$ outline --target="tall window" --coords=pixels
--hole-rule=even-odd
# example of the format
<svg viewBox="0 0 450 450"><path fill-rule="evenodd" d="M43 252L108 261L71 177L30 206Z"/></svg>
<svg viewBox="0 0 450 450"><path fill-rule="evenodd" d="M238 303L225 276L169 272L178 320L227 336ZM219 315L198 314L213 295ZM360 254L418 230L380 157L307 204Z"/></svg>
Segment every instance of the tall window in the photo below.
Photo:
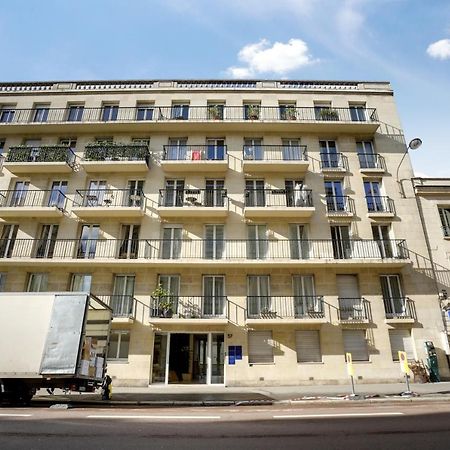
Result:
<svg viewBox="0 0 450 450"><path fill-rule="evenodd" d="M342 212L347 210L347 198L342 194L344 193L342 181L340 180L336 180L332 181L325 181L325 191L327 207L328 212Z"/></svg>
<svg viewBox="0 0 450 450"><path fill-rule="evenodd" d="M38 243L36 254L36 258L53 258L54 253L59 225L57 224L47 224L42 226L40 237Z"/></svg>
<svg viewBox="0 0 450 450"><path fill-rule="evenodd" d="M154 104L149 104L139 103L137 104L136 113L136 118L138 121L151 120L153 119Z"/></svg>
<svg viewBox="0 0 450 450"><path fill-rule="evenodd" d="M104 200L106 188L107 187L106 180L91 180L89 183L89 187L84 199L84 206L94 207L98 206L102 206Z"/></svg>
<svg viewBox="0 0 450 450"><path fill-rule="evenodd" d="M224 225L220 224L212 224L208 225L205 225L205 238L204 257L207 259L220 259L223 257L224 249Z"/></svg>
<svg viewBox="0 0 450 450"><path fill-rule="evenodd" d="M136 224L128 224L122 225L121 232L121 238L119 251L119 255L118 255L120 259L135 259L138 257L139 245L139 241L140 225Z"/></svg>
<svg viewBox="0 0 450 450"><path fill-rule="evenodd" d="M30 273L29 275L27 288L27 292L43 292L47 291L48 278L48 274L46 273Z"/></svg>
<svg viewBox="0 0 450 450"><path fill-rule="evenodd" d="M19 228L19 224L8 224L3 226L0 241L0 258L10 258L12 255L17 234Z"/></svg>
<svg viewBox="0 0 450 450"><path fill-rule="evenodd" d="M222 138L208 138L206 141L207 146L206 159L209 160L225 160L225 140Z"/></svg>
<svg viewBox="0 0 450 450"><path fill-rule="evenodd" d="M336 141L327 140L327 141L322 140L319 141L321 160L323 168L338 168L340 162L339 155L337 150Z"/></svg>
<svg viewBox="0 0 450 450"><path fill-rule="evenodd" d="M171 119L182 120L187 120L189 116L189 104L187 103L181 103L174 102L173 104L172 102L171 115Z"/></svg>
<svg viewBox="0 0 450 450"><path fill-rule="evenodd" d="M443 233L445 237L450 237L450 206L448 207L440 207L438 208L442 226Z"/></svg>
<svg viewBox="0 0 450 450"><path fill-rule="evenodd" d="M300 146L300 139L282 139L282 154L283 160L295 160L299 161L304 159L302 152L302 148Z"/></svg>
<svg viewBox="0 0 450 450"><path fill-rule="evenodd" d="M356 105L350 105L349 110L350 108L350 116L352 121L366 121L367 119L366 112L366 108L365 104L358 104Z"/></svg>
<svg viewBox="0 0 450 450"><path fill-rule="evenodd" d="M87 274L73 273L72 276L70 290L76 292L91 292L92 276L91 274Z"/></svg>
<svg viewBox="0 0 450 450"><path fill-rule="evenodd" d="M157 317L159 310L159 300L167 304L171 304L171 308L174 314L178 314L178 308L180 289L180 275L171 275L159 275L158 280L158 285L162 287L165 291L169 293L169 298L165 298L157 299L157 301L154 305L154 311L152 312L152 316L156 315Z"/></svg>
<svg viewBox="0 0 450 450"><path fill-rule="evenodd" d="M223 207L224 205L225 192L224 187L224 179L207 179L205 185L206 185L205 198L205 206L210 207Z"/></svg>
<svg viewBox="0 0 450 450"><path fill-rule="evenodd" d="M116 121L118 116L119 105L115 104L103 104L101 111L101 120L106 122L107 121Z"/></svg>
<svg viewBox="0 0 450 450"><path fill-rule="evenodd" d="M110 360L128 360L129 353L130 339L130 332L126 331L112 330L110 334L109 345L107 357Z"/></svg>
<svg viewBox="0 0 450 450"><path fill-rule="evenodd" d="M36 205L27 205L27 198L29 186L29 181L16 181L13 192L11 194L9 205L13 207L24 206L38 206ZM31 199L28 197L28 201Z"/></svg>
<svg viewBox="0 0 450 450"><path fill-rule="evenodd" d="M144 180L128 180L128 202L127 206L134 207L141 207L142 205L143 197ZM125 201L124 204L125 207Z"/></svg>
<svg viewBox="0 0 450 450"><path fill-rule="evenodd" d="M245 182L246 191L245 192L245 206L248 207L256 207L256 206L260 207L265 206L265 199L264 180L253 180L247 179Z"/></svg>
<svg viewBox="0 0 450 450"><path fill-rule="evenodd" d="M295 317L307 317L316 315L322 313L322 306L321 299L315 295L314 278L312 275L294 275L293 279L294 305Z"/></svg>
<svg viewBox="0 0 450 450"><path fill-rule="evenodd" d="M187 138L170 138L168 142L168 146L167 146L165 155L164 156L166 160L184 160L188 159L187 142ZM189 157L190 159L190 154Z"/></svg>
<svg viewBox="0 0 450 450"><path fill-rule="evenodd" d="M291 259L305 259L309 257L309 243L307 239L307 235L306 228L303 224L289 224L290 244L290 251Z"/></svg>
<svg viewBox="0 0 450 450"><path fill-rule="evenodd" d="M386 225L372 225L372 231L373 237L376 242L378 246L381 258L392 258L394 255L392 244L390 237L390 227Z"/></svg>
<svg viewBox="0 0 450 450"><path fill-rule="evenodd" d="M58 180L52 182L51 190L48 203L48 206L55 206L60 209L63 209L65 203L68 183L64 180Z"/></svg>
<svg viewBox="0 0 450 450"><path fill-rule="evenodd" d="M167 179L165 183L165 187L164 196L162 203L163 206L170 207L176 206L179 207L183 205L184 195L184 188L185 184L183 179Z"/></svg>
<svg viewBox="0 0 450 450"><path fill-rule="evenodd" d="M253 225L248 225L247 255L248 259L264 259L267 255L268 246L267 231L267 226L264 224L257 224Z"/></svg>
<svg viewBox="0 0 450 450"><path fill-rule="evenodd" d="M243 152L245 160L264 160L264 151L262 145L262 138L245 138L244 143Z"/></svg>
<svg viewBox="0 0 450 450"><path fill-rule="evenodd" d="M225 312L225 277L216 275L203 276L203 315L208 316L223 316Z"/></svg>
<svg viewBox="0 0 450 450"><path fill-rule="evenodd" d="M400 279L399 275L395 274L393 275L384 275L380 276L380 280L386 315L387 318L404 317L408 315L406 299L403 296Z"/></svg>
<svg viewBox="0 0 450 450"><path fill-rule="evenodd" d="M47 122L49 111L49 104L36 104L34 107L33 122Z"/></svg>
<svg viewBox="0 0 450 450"><path fill-rule="evenodd" d="M259 317L263 313L270 311L271 307L270 284L270 279L268 275L249 275L247 278L248 287L247 308L247 314L251 317Z"/></svg>
<svg viewBox="0 0 450 450"><path fill-rule="evenodd" d="M372 141L361 141L356 143L358 156L359 158L361 168L378 168L377 161L377 156L374 152L373 145Z"/></svg>
<svg viewBox="0 0 450 450"><path fill-rule="evenodd" d="M3 272L0 272L0 292L4 292L5 291L6 281L7 274Z"/></svg>
<svg viewBox="0 0 450 450"><path fill-rule="evenodd" d="M77 122L81 121L83 116L84 110L84 105L80 104L69 105L68 108L68 112L67 121L72 122Z"/></svg>
<svg viewBox="0 0 450 450"><path fill-rule="evenodd" d="M0 122L4 123L8 123L13 121L15 113L15 107L7 106L2 106L4 107L0 107Z"/></svg>
<svg viewBox="0 0 450 450"><path fill-rule="evenodd" d="M110 305L112 308L115 316L129 316L132 314L135 283L135 275L115 275L114 282L113 296Z"/></svg>
<svg viewBox="0 0 450 450"><path fill-rule="evenodd" d="M168 226L163 228L163 239L161 253L161 259L176 259L180 258L181 254L181 248L182 240L181 242L182 234L182 227Z"/></svg>
<svg viewBox="0 0 450 450"><path fill-rule="evenodd" d="M99 225L87 224L82 225L78 247L77 258L83 258L90 259L95 257L96 250L99 234L100 229Z"/></svg>
<svg viewBox="0 0 450 450"><path fill-rule="evenodd" d="M381 212L386 209L384 204L381 192L381 183L378 181L364 181L364 187L366 199L367 206L369 212Z"/></svg>
<svg viewBox="0 0 450 450"><path fill-rule="evenodd" d="M349 227L348 225L344 225L340 226L330 226L331 232L334 259L344 259L351 258L351 247Z"/></svg>

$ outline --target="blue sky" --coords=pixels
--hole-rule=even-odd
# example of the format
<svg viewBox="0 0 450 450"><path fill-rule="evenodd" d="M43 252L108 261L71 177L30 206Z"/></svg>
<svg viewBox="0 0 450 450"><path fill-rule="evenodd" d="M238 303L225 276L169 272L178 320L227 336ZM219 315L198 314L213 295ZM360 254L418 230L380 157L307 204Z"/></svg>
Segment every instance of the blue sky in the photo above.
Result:
<svg viewBox="0 0 450 450"><path fill-rule="evenodd" d="M447 155L450 150L450 0L76 0L0 0L0 27L3 36L2 49L1 81L88 79L219 78L237 77L340 80L391 80L407 140L418 135L425 144L411 156L417 174L429 176L450 176L450 163Z"/></svg>

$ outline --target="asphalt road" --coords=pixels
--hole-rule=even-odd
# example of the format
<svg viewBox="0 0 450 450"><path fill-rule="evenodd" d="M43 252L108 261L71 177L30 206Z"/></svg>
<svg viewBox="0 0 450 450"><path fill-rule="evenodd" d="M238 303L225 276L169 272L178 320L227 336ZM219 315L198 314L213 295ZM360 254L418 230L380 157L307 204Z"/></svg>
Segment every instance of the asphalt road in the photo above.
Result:
<svg viewBox="0 0 450 450"><path fill-rule="evenodd" d="M423 403L417 404L350 405L343 407L308 407L286 406L214 408L126 409L82 409L0 408L0 449L61 449L65 450L78 449L177 449L213 450L230 449L307 449L384 450L395 449L422 450L445 449L450 447L450 402Z"/></svg>

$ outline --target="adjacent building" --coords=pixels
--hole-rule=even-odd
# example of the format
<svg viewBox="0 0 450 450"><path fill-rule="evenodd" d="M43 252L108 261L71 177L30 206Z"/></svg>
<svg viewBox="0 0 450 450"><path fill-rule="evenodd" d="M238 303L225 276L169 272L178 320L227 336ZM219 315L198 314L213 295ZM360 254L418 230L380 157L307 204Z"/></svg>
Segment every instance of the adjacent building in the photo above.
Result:
<svg viewBox="0 0 450 450"><path fill-rule="evenodd" d="M430 257L413 186L399 182L414 176L408 156L399 168L406 146L391 87L387 82L220 80L150 80L142 81L85 81L0 84L0 146L4 157L0 183L0 280L3 291L89 291L111 306L114 312L108 357L109 371L116 385L141 386L160 383L224 384L228 386L347 383L345 353L351 353L359 383L401 380L397 351L406 351L410 360L426 360L424 341L432 341L437 349L442 377L450 377L446 356L446 336L435 278L420 268L419 259Z"/></svg>

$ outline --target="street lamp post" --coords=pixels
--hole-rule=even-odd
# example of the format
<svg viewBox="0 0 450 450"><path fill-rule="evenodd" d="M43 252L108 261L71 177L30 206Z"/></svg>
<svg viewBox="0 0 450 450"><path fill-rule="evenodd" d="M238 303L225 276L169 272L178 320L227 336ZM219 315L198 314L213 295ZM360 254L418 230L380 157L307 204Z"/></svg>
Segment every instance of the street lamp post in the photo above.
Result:
<svg viewBox="0 0 450 450"><path fill-rule="evenodd" d="M399 191L402 198L406 198L402 183L402 180L399 180L399 169L406 155L410 149L415 150L419 148L422 144L422 140L419 138L413 138L409 143L405 151L397 168L396 175L396 179L399 186Z"/></svg>

